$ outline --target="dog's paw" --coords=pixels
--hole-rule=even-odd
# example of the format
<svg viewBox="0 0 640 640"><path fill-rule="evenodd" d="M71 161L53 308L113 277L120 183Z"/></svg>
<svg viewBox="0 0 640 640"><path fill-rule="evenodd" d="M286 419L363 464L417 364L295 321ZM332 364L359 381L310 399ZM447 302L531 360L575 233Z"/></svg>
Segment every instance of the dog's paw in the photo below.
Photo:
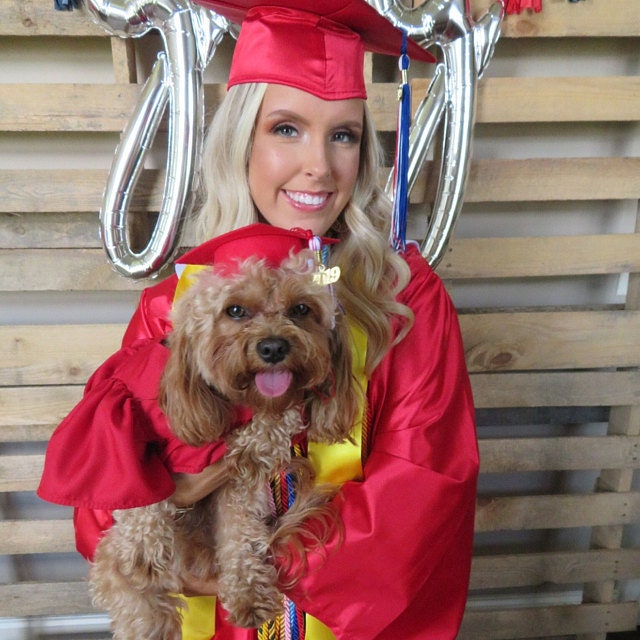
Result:
<svg viewBox="0 0 640 640"><path fill-rule="evenodd" d="M236 607L229 615L231 622L236 626L244 628L257 628L261 626L266 622L275 618L283 612L283 608L282 597L278 595L278 598L269 601L261 600L260 602L250 603Z"/></svg>
<svg viewBox="0 0 640 640"><path fill-rule="evenodd" d="M237 627L248 628L258 628L264 623L275 618L283 613L283 596L277 588L272 584L267 585L263 584L259 589L246 588L229 592L218 592L221 603L228 612L230 621Z"/></svg>

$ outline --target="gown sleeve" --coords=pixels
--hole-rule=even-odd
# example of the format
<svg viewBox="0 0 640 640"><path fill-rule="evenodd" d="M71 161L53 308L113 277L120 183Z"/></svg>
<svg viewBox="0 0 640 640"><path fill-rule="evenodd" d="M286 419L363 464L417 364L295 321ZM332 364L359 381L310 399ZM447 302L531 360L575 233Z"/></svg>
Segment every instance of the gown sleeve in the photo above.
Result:
<svg viewBox="0 0 640 640"><path fill-rule="evenodd" d="M139 303L128 325L123 337L122 346L125 347L140 339L153 338L161 338L167 335L171 328L169 315L177 282L177 276L173 275L153 287L143 290Z"/></svg>
<svg viewBox="0 0 640 640"><path fill-rule="evenodd" d="M145 340L122 349L106 361L93 375L87 385L83 398L57 428L48 445L43 474L38 492L39 496L49 501L72 506L103 510L130 508L151 504L168 498L176 488L170 474L189 464L189 455L183 455L181 443L173 437L157 401L158 386L169 352L158 340Z"/></svg>
<svg viewBox="0 0 640 640"><path fill-rule="evenodd" d="M162 414L151 414L146 410L149 397L154 397L153 388L158 382L166 357L162 345L150 342L138 349L123 349L112 356L93 375L87 385L82 399L56 429L48 444L43 473L38 492L40 498L60 504L99 509L113 509L140 506L161 500L173 492L173 482L157 455L159 443L153 420L163 420ZM146 389L138 389L137 398L127 384L127 376L135 373L144 381Z"/></svg>
<svg viewBox="0 0 640 640"><path fill-rule="evenodd" d="M308 567L301 581L287 593L299 606L325 623L338 638L389 640L453 640L457 634L466 601L471 559L478 460L473 403L456 314L443 286L416 251L411 250L407 257L414 277L399 298L415 312L415 322L409 334L388 353L372 375L367 393L371 449L365 465L363 482L347 481L335 502L345 527L340 541L337 533L321 552L308 553Z"/></svg>

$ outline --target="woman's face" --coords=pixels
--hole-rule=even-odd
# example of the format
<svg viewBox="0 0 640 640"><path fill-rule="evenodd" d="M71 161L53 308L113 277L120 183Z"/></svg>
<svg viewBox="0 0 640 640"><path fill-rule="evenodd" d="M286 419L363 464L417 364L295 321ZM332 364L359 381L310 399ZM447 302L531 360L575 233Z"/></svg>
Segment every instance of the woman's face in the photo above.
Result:
<svg viewBox="0 0 640 640"><path fill-rule="evenodd" d="M351 197L359 170L360 149L363 130L364 102L359 99L326 101L301 90L281 85L271 84L267 87L257 119L248 169L249 188L255 204L264 219L272 225L287 229L295 227L310 229L317 235L324 235L339 216Z"/></svg>

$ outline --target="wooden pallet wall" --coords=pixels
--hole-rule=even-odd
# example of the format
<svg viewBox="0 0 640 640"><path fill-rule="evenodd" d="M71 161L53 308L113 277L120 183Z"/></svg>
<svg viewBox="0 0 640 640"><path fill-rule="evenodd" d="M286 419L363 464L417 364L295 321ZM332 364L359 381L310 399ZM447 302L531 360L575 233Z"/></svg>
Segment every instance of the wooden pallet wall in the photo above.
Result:
<svg viewBox="0 0 640 640"><path fill-rule="evenodd" d="M480 86L476 149L459 230L438 270L460 308L465 347L477 405L482 462L471 592L460 638L464 640L577 637L583 640L604 640L608 632L634 629L639 615L633 585L640 580L640 549L635 542L640 521L640 491L634 473L640 465L640 227L636 217L640 190L640 75L633 59L640 59L640 15L636 0L543 0L543 13L507 17L495 58ZM70 171L59 165L16 168L0 168L0 302L22 295L35 302L31 320L0 326L0 549L7 579L0 585L0 618L93 614L82 579L84 565L74 552L70 510L39 503L32 497L42 468L44 446L55 425L78 400L87 377L119 345L123 324L50 324L42 319L53 296L105 293L130 297L141 287L113 273L98 242L96 216L108 171L89 167ZM31 141L57 135L63 148L66 135L103 141L123 130L139 89L132 55L146 44L109 38L80 11L54 12L52 0L0 0L0 48L91 47L97 39L111 49L114 81L97 83L4 82L0 87L0 143L18 133ZM376 80L368 86L377 126L382 133L395 127L395 84ZM531 74L531 59L544 61L547 50L576 63L566 75ZM413 194L412 229L422 229L431 181L429 165ZM624 73L591 73L599 58L619 55L629 60ZM159 203L157 171L145 173L140 195L152 209ZM592 292L620 278L620 290L600 298ZM541 139L558 137L560 144L535 154L538 133ZM559 282L567 290L588 291L581 297L550 295ZM573 156L563 149L565 137L586 150ZM510 139L517 150L512 156L491 138ZM601 154L591 135L607 141L621 139ZM207 86L208 104L215 104L223 87ZM486 9L489 0L471 0L476 13ZM416 78L413 95L419 96L428 81ZM622 211L620 225L607 217L607 210ZM606 211L595 225L583 221L595 213ZM539 219L532 232L520 217ZM586 65L575 51L591 53Z"/></svg>

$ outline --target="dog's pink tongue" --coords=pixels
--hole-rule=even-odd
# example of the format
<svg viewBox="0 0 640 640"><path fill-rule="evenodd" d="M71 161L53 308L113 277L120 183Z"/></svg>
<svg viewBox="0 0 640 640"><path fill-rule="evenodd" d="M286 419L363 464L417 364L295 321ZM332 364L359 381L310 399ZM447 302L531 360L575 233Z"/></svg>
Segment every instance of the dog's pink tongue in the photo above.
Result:
<svg viewBox="0 0 640 640"><path fill-rule="evenodd" d="M279 370L277 371L268 371L257 373L255 377L255 382L259 392L264 396L269 397L278 397L284 394L290 386L292 379L292 375L290 371L286 370Z"/></svg>

